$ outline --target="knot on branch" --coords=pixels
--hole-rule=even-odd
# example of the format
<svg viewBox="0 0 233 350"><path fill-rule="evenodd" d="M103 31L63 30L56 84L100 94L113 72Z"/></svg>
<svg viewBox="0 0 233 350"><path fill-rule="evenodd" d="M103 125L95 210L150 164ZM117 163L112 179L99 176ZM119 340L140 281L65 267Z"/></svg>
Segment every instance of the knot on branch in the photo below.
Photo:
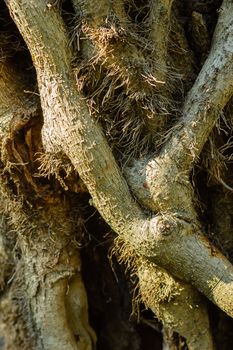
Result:
<svg viewBox="0 0 233 350"><path fill-rule="evenodd" d="M192 221L190 221L185 217L169 212L162 212L143 223L142 227L140 236L135 237L137 241L134 242L135 250L136 252L139 246L140 254L152 259L158 263L162 255L164 260L164 254L167 254L167 247L178 241L176 240L182 237L189 235L193 232L195 223Z"/></svg>
<svg viewBox="0 0 233 350"><path fill-rule="evenodd" d="M130 167L126 168L125 174L132 190L135 193L141 204L156 212L164 212L169 211L175 213L181 213L186 217L195 218L195 212L192 201L193 195L193 190L188 177L188 174L181 171L176 165L173 158L172 160L167 153L161 157L134 161L134 164Z"/></svg>

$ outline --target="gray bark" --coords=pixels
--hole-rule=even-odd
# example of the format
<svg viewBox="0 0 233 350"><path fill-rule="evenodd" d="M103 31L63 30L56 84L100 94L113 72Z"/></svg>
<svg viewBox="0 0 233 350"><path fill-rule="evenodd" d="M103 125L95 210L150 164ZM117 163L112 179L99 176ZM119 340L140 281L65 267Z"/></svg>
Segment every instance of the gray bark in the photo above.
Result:
<svg viewBox="0 0 233 350"><path fill-rule="evenodd" d="M125 178L116 162L99 123L94 120L90 114L85 101L77 88L72 68L72 53L64 24L56 7L42 0L35 3L29 0L20 1L8 0L7 5L30 51L37 74L37 78L44 120L42 132L44 150L49 153L63 152L68 157L85 184L92 197L93 204L104 219L126 244L132 247L137 255L150 262L151 274L156 274L156 265L167 270L177 278L191 284L229 315L233 317L233 266L203 235L193 203L194 195L192 186L189 179L190 173L222 111L233 94L232 74L233 70L232 3L227 0L223 2L209 55L192 88L185 99L181 118L175 126L159 154L135 161L133 166L126 169ZM213 348L206 312L202 308L203 316L196 310L198 317L202 318L205 331L199 339L196 333L188 332L183 326L178 329L188 340L190 349L197 349L202 343L202 348ZM161 23L161 15L151 22L157 27L161 25L163 38L166 37L169 27L166 16L165 23ZM195 289L182 283L183 292L190 297L192 304L197 296ZM155 43L160 40L162 56L157 59L164 61L167 49L166 41L162 43L159 37L154 38L155 31L152 36ZM143 296L143 283L146 269L142 262L137 268ZM118 52L113 52L106 64L111 65L114 60L118 61ZM167 308L161 317L166 325ZM149 208L153 214L149 215L140 205ZM41 309L35 319L40 320L44 311ZM167 5L169 19L170 13L170 1ZM52 343L46 345L46 349L50 349ZM153 308L153 302L150 301L149 307ZM64 293L64 285L59 292ZM132 197L131 190L138 202ZM174 322L170 322L175 331ZM118 7L116 12L121 13ZM167 69L162 69L163 74Z"/></svg>

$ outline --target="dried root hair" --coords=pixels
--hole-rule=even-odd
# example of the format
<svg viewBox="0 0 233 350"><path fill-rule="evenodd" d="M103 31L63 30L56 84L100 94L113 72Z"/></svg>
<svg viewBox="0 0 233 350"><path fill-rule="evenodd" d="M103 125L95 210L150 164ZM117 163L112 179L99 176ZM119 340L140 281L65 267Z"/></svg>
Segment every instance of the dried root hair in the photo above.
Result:
<svg viewBox="0 0 233 350"><path fill-rule="evenodd" d="M44 177L50 179L51 177L55 177L58 180L62 187L66 189L68 189L64 179L65 178L69 177L73 171L73 167L68 158L62 153L41 153L39 154L38 155L38 160L40 164L38 168L38 176Z"/></svg>
<svg viewBox="0 0 233 350"><path fill-rule="evenodd" d="M169 275L166 271L158 267L154 264L137 255L132 247L120 237L117 237L114 242L114 246L111 252L110 259L114 254L121 265L122 263L130 277L133 286L132 307L132 314L140 320L140 305L144 304L145 307L149 309L152 304L156 310L157 318L160 314L159 309L162 303L170 302L175 297L181 293L179 284L175 282L174 278Z"/></svg>
<svg viewBox="0 0 233 350"><path fill-rule="evenodd" d="M37 153L38 157L37 159L39 163L38 172L36 176L46 178L50 180L52 177L56 179L64 190L66 191L70 190L77 193L83 192L87 192L87 188L79 177L73 166L70 161L65 154L60 152L55 154L53 153Z"/></svg>
<svg viewBox="0 0 233 350"><path fill-rule="evenodd" d="M166 82L157 80L154 73L156 64L153 58L153 43L145 36L139 35L134 25L125 13L125 18L120 18L114 11L109 10L105 19L101 20L97 25L87 18L85 11L81 11L82 15L78 19L76 27L76 41L81 48L81 54L82 60L76 63L74 70L78 88L83 91L84 95L87 99L91 114L100 119L111 146L117 152L119 160L123 158L123 162L134 157L144 156L150 149L154 150L156 142L172 114L177 114L177 107L172 98L171 92L174 88L174 81L178 78L169 69L166 73Z"/></svg>

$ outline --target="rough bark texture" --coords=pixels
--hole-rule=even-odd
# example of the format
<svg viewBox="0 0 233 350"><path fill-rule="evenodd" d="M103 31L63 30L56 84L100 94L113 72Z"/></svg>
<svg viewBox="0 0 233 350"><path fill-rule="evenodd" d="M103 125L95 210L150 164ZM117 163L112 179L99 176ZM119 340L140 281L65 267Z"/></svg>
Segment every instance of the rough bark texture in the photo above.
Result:
<svg viewBox="0 0 233 350"><path fill-rule="evenodd" d="M228 250L221 251L221 241L217 248L208 237L211 225L218 222L218 236L223 243L230 230L219 216L214 195L223 196L223 188L230 193L232 189L228 181L227 165L231 159L231 98L233 94L233 6L230 0L224 0L221 7L218 1L206 5L189 3L186 10L180 1L147 1L144 6L140 1L117 2L78 0L59 2L23 0L7 0L6 4L30 54L35 71L38 91L34 91L35 75L28 76L9 58L4 56L1 62L0 86L3 91L0 95L1 174L2 212L11 228L18 231L14 239L20 250L20 265L23 272L21 292L27 302L27 307L17 310L22 319L22 340L30 333L30 344L37 349L95 349L96 335L89 323L86 291L81 276L81 258L76 243L85 228L84 209L76 210L77 200L87 200L87 191L91 197L89 202L116 234L115 250L119 260L127 264L137 283L141 300L163 324L164 347L178 348L186 346L190 349L215 349L205 300L200 292L229 316L233 318L233 268ZM121 349L138 349L140 342L135 330L120 316L121 332L129 340L131 331L135 336ZM202 188L201 181L207 189L206 172L209 177L209 184L218 180L219 192L213 189L210 216L206 208L210 203L207 195L197 195ZM0 258L5 266L9 259L8 234L3 230L0 243ZM14 307L11 286L5 293L0 308L6 297L12 311ZM0 285L4 291L9 272L5 267L0 277ZM189 27L183 23L185 15L192 20ZM174 49L175 45L183 50L182 58ZM110 337L112 344L119 349L116 340ZM201 170L200 181L196 174L198 166ZM3 330L6 323L4 318L0 324ZM185 68L181 68L181 62L187 63ZM222 133L224 121L227 131ZM201 64L195 56L201 55ZM209 14L210 24L204 14ZM183 83L183 90L179 86L179 81Z"/></svg>

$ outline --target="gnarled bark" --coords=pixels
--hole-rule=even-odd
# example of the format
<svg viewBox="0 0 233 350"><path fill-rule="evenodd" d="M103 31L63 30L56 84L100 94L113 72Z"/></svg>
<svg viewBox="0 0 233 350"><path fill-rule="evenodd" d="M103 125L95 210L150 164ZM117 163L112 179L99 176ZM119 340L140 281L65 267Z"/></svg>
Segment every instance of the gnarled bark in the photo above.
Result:
<svg viewBox="0 0 233 350"><path fill-rule="evenodd" d="M39 349L91 349L95 347L96 337L88 322L88 308L86 292L82 281L80 253L75 246L72 240L74 229L69 214L69 206L58 197L50 198L43 185L39 189L39 184L30 173L26 160L30 158L30 151L37 152L32 147L39 144L38 125L33 131L33 124L29 127L33 119L40 120L38 106L38 98L29 99L28 95L24 90L26 86L24 78L6 61L1 62L2 73L0 77L0 84L2 88L0 103L1 118L0 122L1 148L1 174L0 189L1 193L0 212L9 223L8 231L12 230L22 256L19 263L15 263L15 271L11 272L13 276L8 276L7 267L10 263L14 264L13 251L9 257L3 241L10 241L11 233L1 229L1 246L0 256L3 267L0 278L0 287L4 290L4 285L13 281L13 285L4 294L1 301L0 308L5 310L2 314L0 327L4 346L8 349L17 348L23 344L24 348L35 346ZM25 210L23 202L28 204L33 200L33 196L37 196L37 201L45 201L40 209L39 206ZM27 182L32 188L31 198L27 197L27 193L21 192L23 185L19 180ZM6 328L16 328L9 338ZM30 129L25 129L25 138L22 142L22 132L26 126ZM17 301L17 293L22 295ZM33 142L29 134L34 136Z"/></svg>
<svg viewBox="0 0 233 350"><path fill-rule="evenodd" d="M190 223L182 218L176 217L177 213L168 216L161 214L151 219L147 219L142 211L132 198L125 182L105 140L98 124L91 119L84 101L76 90L71 71L71 61L65 30L57 13L42 1L36 7L37 16L31 17L35 8L30 1L23 7L10 0L8 3L14 18L27 43L32 55L36 69L44 118L44 144L47 150L57 151L63 149L81 176L93 198L93 202L109 225L135 247L136 251L167 268L176 275L193 284L227 313L232 315L231 284L233 270L231 264L218 253L213 256L211 248L201 236L196 234L198 230L196 223ZM48 28L44 25L48 19L54 23L49 36L54 40L54 44L60 42L59 59L54 45L49 45L54 48L49 51L46 45L48 34ZM193 132L194 140L196 132L198 145L203 146L202 140L208 135L209 127L209 120L205 125ZM229 67L228 76L232 68L227 61L231 55L230 32L227 37L224 58L226 62L224 69ZM219 107L223 107L231 95L231 86L226 79L221 96L226 96ZM226 17L227 24L231 5L226 1L221 12L220 22ZM213 46L209 60L218 59L219 54L213 41ZM216 29L216 45L219 46L218 37L222 35L222 28L219 24ZM53 31L56 26L60 28L59 39ZM187 153L187 148L183 146L181 150L181 156ZM198 108L200 102L195 100L192 109ZM214 98L219 96L214 89ZM53 72L48 79L47 72ZM205 78L209 80L209 76L204 74ZM202 75L197 80L197 86ZM227 301L225 296L227 291L228 296ZM192 95L192 90L190 94L190 100Z"/></svg>
<svg viewBox="0 0 233 350"><path fill-rule="evenodd" d="M126 182L107 143L100 126L90 115L84 99L77 89L72 70L72 53L64 24L55 6L41 0L36 5L31 1L18 2L14 0L7 0L13 18L24 38L30 51L36 69L39 90L44 119L43 133L43 142L45 150L52 153L65 152L87 187L92 197L93 204L113 230L135 249L137 254L167 270L175 276L191 284L203 293L229 315L233 317L233 268L229 261L209 243L202 233L193 202L194 194L189 178L193 165L197 160L203 147L221 112L233 94L233 86L230 78L233 72L232 61L233 52L232 41L232 5L228 0L224 1L216 28L211 50L207 59L184 103L181 118L171 131L167 141L163 146L161 151L154 156L135 161L133 166L125 170ZM197 335L186 334L187 330L181 326L178 331L183 333L193 348L198 348L198 341L193 340ZM202 343L207 348L213 346L208 330L208 321L205 320L207 332L203 337ZM141 205L145 206L154 212L152 217L139 206L131 195L128 184ZM118 52L113 50L112 56L108 56L105 63L111 65L113 60L119 61ZM184 294L190 295L196 292L190 287L184 287ZM143 281L143 264L139 269L139 275ZM123 68L132 75L123 59ZM161 55L165 56L167 48L165 43ZM165 35L169 26L162 25ZM171 8L168 2L168 14ZM122 13L122 9L118 9L118 13ZM165 312L163 316L164 322L166 318ZM47 27L47 23L54 24Z"/></svg>

